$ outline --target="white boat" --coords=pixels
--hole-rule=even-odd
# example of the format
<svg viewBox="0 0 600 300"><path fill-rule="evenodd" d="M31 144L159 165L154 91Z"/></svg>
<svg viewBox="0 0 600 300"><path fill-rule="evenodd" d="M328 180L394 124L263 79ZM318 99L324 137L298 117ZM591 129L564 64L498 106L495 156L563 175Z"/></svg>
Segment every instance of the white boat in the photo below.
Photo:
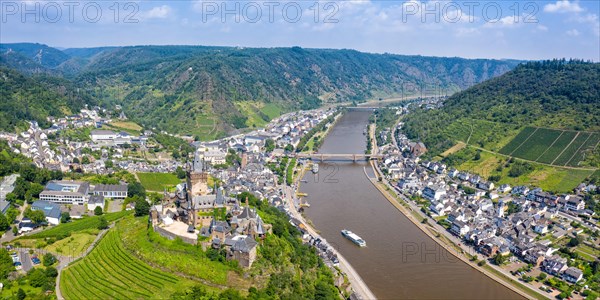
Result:
<svg viewBox="0 0 600 300"><path fill-rule="evenodd" d="M366 243L364 240L354 233L346 229L342 229L344 230L341 230L342 235L359 246L362 247L366 247Z"/></svg>
<svg viewBox="0 0 600 300"><path fill-rule="evenodd" d="M318 173L319 169L319 165L318 163L314 163L312 167L312 172L314 173Z"/></svg>

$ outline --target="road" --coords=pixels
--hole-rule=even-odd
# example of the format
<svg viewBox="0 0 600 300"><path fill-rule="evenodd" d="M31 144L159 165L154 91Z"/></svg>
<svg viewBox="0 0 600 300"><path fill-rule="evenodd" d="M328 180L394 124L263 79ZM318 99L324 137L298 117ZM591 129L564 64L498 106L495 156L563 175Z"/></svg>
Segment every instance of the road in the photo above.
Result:
<svg viewBox="0 0 600 300"><path fill-rule="evenodd" d="M27 249L26 249L19 250L19 252L20 260L22 264L22 270L26 272L27 272L33 268L33 265L29 254Z"/></svg>
<svg viewBox="0 0 600 300"><path fill-rule="evenodd" d="M336 255L339 261L339 268L347 277L351 284L352 288L361 299L376 299L375 295L374 295L360 276L353 268L351 265L336 249L332 248L333 253ZM305 227L307 231L311 236L325 240L305 221L303 216L299 213L294 204L293 196L294 192L293 188L288 186L284 186L285 197L288 207L294 218L300 220Z"/></svg>
<svg viewBox="0 0 600 300"><path fill-rule="evenodd" d="M581 224L583 226L593 231L598 230L600 230L600 227L597 226L593 224L590 225L590 224L581 219L568 214L561 211L559 211L558 214L562 217L566 218L572 221L574 221Z"/></svg>

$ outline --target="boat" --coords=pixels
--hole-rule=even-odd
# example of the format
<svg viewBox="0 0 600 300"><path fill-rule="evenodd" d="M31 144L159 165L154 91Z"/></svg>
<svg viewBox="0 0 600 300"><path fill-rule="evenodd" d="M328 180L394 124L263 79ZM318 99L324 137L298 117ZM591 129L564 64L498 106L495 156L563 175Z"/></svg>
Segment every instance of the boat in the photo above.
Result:
<svg viewBox="0 0 600 300"><path fill-rule="evenodd" d="M318 174L319 169L319 165L318 163L314 163L312 167L312 172L316 174L317 172Z"/></svg>
<svg viewBox="0 0 600 300"><path fill-rule="evenodd" d="M359 246L362 247L366 247L366 243L364 240L354 233L346 229L342 229L344 230L341 230L342 235Z"/></svg>

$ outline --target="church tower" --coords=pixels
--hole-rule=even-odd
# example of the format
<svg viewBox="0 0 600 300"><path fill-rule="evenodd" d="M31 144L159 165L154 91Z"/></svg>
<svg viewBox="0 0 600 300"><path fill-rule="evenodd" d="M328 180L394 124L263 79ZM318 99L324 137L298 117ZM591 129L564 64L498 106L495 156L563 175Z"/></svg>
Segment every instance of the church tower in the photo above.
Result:
<svg viewBox="0 0 600 300"><path fill-rule="evenodd" d="M193 163L188 166L187 179L188 196L190 200L197 195L204 195L208 194L208 175L205 171L204 167L204 163L199 154L196 150L194 157Z"/></svg>

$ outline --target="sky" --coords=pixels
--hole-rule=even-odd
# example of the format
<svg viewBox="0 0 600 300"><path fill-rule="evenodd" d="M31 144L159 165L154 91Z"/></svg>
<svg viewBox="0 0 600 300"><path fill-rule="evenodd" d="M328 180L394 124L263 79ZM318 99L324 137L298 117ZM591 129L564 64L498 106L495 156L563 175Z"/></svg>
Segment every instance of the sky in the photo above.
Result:
<svg viewBox="0 0 600 300"><path fill-rule="evenodd" d="M486 1L375 1L371 0L343 1L309 0L284 1L210 0L184 1L119 1L115 0L85 1L62 0L48 1L0 0L0 43L35 42L61 48L139 45L192 45L266 47L347 48L366 52L474 58L523 59L573 58L600 61L600 1L574 0L534 1L520 0Z"/></svg>

